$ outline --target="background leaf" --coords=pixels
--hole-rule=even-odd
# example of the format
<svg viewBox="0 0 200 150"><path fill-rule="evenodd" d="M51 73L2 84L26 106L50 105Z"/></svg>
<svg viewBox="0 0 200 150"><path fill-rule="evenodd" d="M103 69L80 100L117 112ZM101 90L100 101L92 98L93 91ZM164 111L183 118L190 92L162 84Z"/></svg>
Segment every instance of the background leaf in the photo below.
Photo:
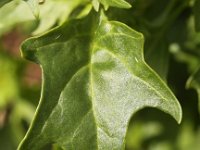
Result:
<svg viewBox="0 0 200 150"><path fill-rule="evenodd" d="M83 5L88 3L88 0L53 0L49 0L44 3L44 4L40 6L40 11L39 24L37 28L34 32L34 34L39 34L44 32L48 30L57 24L58 25L60 25L68 19L73 10L79 6Z"/></svg>
<svg viewBox="0 0 200 150"><path fill-rule="evenodd" d="M2 8L0 10L0 36L1 36L11 30L16 27L17 24L23 23L31 21L35 19L27 5L26 6L25 2L14 1L6 5Z"/></svg>
<svg viewBox="0 0 200 150"><path fill-rule="evenodd" d="M95 10L98 11L99 9L100 4L104 4L103 5L106 10L110 7L109 6L121 8L130 8L131 6L129 3L124 0L111 0L113 1L107 0L92 0L92 4Z"/></svg>
<svg viewBox="0 0 200 150"><path fill-rule="evenodd" d="M197 93L198 93L199 103L199 113L200 111L200 68L188 79L187 86L188 88L192 88L196 89Z"/></svg>
<svg viewBox="0 0 200 150"><path fill-rule="evenodd" d="M31 103L21 97L20 93L21 89L20 91L19 79L17 74L19 69L19 63L18 62L7 55L2 53L2 51L0 51L0 144L3 149L7 150L12 149L16 149L17 146L24 136L26 132L26 130L22 124L22 120L26 123L30 124L34 114L35 108Z"/></svg>
<svg viewBox="0 0 200 150"><path fill-rule="evenodd" d="M35 26L35 30L32 34L40 34L45 32L53 27L60 25L64 22L69 19L71 14L78 6L83 5L83 8L88 2L88 0L72 0L74 1L68 0L48 0L43 4L38 7L40 8L35 8L35 6L31 2L33 1L27 1L30 3L34 10L38 12L40 9L40 14L37 21L31 11L25 3L24 1L14 1L10 3L3 7L0 11L0 19L1 17L0 24L0 36L14 28L17 25L24 23L30 22Z"/></svg>
<svg viewBox="0 0 200 150"><path fill-rule="evenodd" d="M200 32L200 0L195 0L194 7L194 11L195 23L195 27L196 31Z"/></svg>
<svg viewBox="0 0 200 150"><path fill-rule="evenodd" d="M40 17L39 16L39 1L37 0L23 0L26 1L33 13L36 18Z"/></svg>
<svg viewBox="0 0 200 150"><path fill-rule="evenodd" d="M18 94L18 90L17 85L18 84L16 80L16 68L17 70L15 63L4 55L0 54L0 87L0 109L4 107L9 103L11 103Z"/></svg>
<svg viewBox="0 0 200 150"><path fill-rule="evenodd" d="M13 0L1 0L0 3L0 8L7 3L11 2Z"/></svg>

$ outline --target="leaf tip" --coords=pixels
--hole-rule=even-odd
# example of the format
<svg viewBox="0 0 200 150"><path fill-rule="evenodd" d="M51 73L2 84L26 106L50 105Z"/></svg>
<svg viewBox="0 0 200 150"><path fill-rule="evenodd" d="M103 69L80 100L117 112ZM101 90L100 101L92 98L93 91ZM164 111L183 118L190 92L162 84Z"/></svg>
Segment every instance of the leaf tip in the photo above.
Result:
<svg viewBox="0 0 200 150"><path fill-rule="evenodd" d="M121 8L123 8L128 9L132 7L133 6L129 3L125 1L123 1L123 5L122 3Z"/></svg>
<svg viewBox="0 0 200 150"><path fill-rule="evenodd" d="M182 109L179 103L179 114L177 118L175 118L178 124L181 124L182 120Z"/></svg>
<svg viewBox="0 0 200 150"><path fill-rule="evenodd" d="M94 9L96 9L94 10L98 12L99 10L100 5L98 1L97 0L93 0L92 3Z"/></svg>
<svg viewBox="0 0 200 150"><path fill-rule="evenodd" d="M186 82L185 88L188 89L192 88L191 87L192 79L193 81L192 77L189 77L187 81Z"/></svg>
<svg viewBox="0 0 200 150"><path fill-rule="evenodd" d="M129 9L130 7L131 9L132 5L128 3L127 3L125 8Z"/></svg>
<svg viewBox="0 0 200 150"><path fill-rule="evenodd" d="M176 102L176 105L174 109L175 110L174 113L171 114L172 113L170 113L176 121L178 124L181 124L182 120L182 116L183 114L181 105L177 99L176 98L175 104Z"/></svg>

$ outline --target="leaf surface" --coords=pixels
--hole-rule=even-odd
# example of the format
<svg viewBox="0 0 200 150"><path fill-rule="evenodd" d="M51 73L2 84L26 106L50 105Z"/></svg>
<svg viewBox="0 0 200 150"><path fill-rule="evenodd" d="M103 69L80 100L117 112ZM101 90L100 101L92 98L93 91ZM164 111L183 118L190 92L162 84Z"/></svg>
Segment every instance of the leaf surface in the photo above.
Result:
<svg viewBox="0 0 200 150"><path fill-rule="evenodd" d="M92 12L88 17L78 20L71 20L60 27L40 37L32 38L26 41L22 46L22 52L24 57L40 64L43 70L43 83L41 99L32 125L27 135L19 147L19 150L38 150L47 144L56 143L65 149L70 150L122 150L125 146L125 136L129 121L133 114L145 107L155 107L173 116L180 123L182 114L180 105L175 97L162 80L158 76L145 62L143 56L143 46L144 40L142 35L122 23L114 21L107 21L104 17Z"/></svg>

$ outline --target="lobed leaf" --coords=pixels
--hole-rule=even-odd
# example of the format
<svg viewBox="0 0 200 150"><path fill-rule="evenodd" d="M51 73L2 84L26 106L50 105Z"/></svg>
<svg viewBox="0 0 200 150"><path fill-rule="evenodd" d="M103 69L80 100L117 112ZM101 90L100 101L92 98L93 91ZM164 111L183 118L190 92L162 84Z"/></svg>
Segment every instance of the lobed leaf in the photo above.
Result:
<svg viewBox="0 0 200 150"><path fill-rule="evenodd" d="M176 98L165 84L158 76L145 62L143 56L143 49L144 39L142 34L135 31L124 24L114 21L107 21L104 17L92 12L89 16L78 20L72 20L42 36L29 39L22 46L22 55L26 58L40 64L43 70L43 81L41 99L33 123L26 136L18 148L20 150L37 150L41 149L48 144L55 143L67 150L109 150L113 149L120 150L125 148L125 137L129 121L133 114L145 107L155 107L173 116L180 123L182 114L181 108Z"/></svg>

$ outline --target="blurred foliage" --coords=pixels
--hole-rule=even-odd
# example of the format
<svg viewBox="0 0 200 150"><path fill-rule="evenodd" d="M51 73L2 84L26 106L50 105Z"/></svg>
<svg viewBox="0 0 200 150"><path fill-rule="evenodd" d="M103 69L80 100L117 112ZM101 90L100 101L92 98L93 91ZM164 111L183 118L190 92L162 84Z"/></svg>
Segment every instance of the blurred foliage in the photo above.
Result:
<svg viewBox="0 0 200 150"><path fill-rule="evenodd" d="M33 117L35 109L35 107L31 102L25 99L29 97L22 97L21 94L21 87L20 82L23 69L21 68L23 64L7 54L7 53L0 51L0 57L0 134L0 144L3 149L12 149L16 148L16 147L24 136L26 132L27 128L27 126L31 121ZM26 124L26 129L24 124L24 123ZM4 138L8 136L8 138Z"/></svg>
<svg viewBox="0 0 200 150"><path fill-rule="evenodd" d="M200 118L198 110L198 95L194 90L185 88L188 81L188 87L194 87L199 93L200 89L199 73L198 69L200 65L200 39L199 26L200 18L198 22L194 19L200 17L199 0L129 0L128 2L133 5L131 9L127 9L109 8L106 13L110 20L118 20L143 33L145 37L145 58L151 67L153 67L168 84L180 101L183 109L183 120L181 125L177 125L175 121L165 114L149 108L147 108L137 113L130 122L126 140L126 150L198 150L200 147ZM62 23L79 12L90 9L92 7L82 7L88 4L89 0L76 0L73 3L69 0L49 0L40 6L37 20L34 16L26 3L19 0L15 0L3 6L0 10L0 105L0 150L14 150L17 146L25 134L32 119L37 104L39 99L40 83L40 72L38 68L20 58L19 57L19 44L13 44L13 40L18 40L22 41L25 37L29 37L33 34L40 34ZM52 149L60 149L55 144ZM16 31L18 36L12 36ZM3 1L0 6L5 2Z"/></svg>

